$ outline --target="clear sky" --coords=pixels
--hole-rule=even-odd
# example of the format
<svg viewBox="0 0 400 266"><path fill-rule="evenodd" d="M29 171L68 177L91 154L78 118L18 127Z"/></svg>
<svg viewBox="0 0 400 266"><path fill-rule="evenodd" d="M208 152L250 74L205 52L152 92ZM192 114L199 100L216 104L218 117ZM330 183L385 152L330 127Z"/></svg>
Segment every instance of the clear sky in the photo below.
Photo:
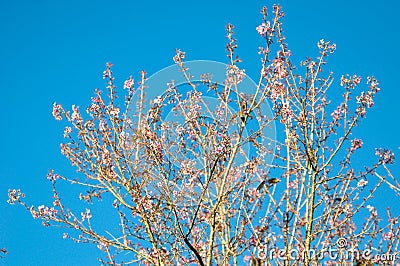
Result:
<svg viewBox="0 0 400 266"><path fill-rule="evenodd" d="M2 1L0 11L0 91L1 141L0 166L0 247L6 247L9 252L6 258L0 261L0 265L98 265L96 258L102 255L94 246L78 245L62 238L63 230L58 228L45 228L27 212L18 206L9 206L6 202L8 188L19 188L25 192L28 202L35 205L51 203L51 187L45 176L50 168L65 174L76 175L67 160L60 154L59 144L62 140L63 126L51 117L52 102L57 101L68 107L74 104L86 109L95 88L104 88L104 82L101 77L105 62L113 62L116 81L121 87L123 82L131 73L137 76L142 68L150 74L172 64L172 57L176 48L186 51L188 60L206 59L226 62L225 49L225 25L229 22L235 25L239 47L238 52L244 61L242 65L254 80L258 75L260 62L257 47L263 44L255 29L261 20L260 9L264 4L270 8L274 2L270 1L126 1L79 1L75 0L61 1L22 1ZM285 12L284 27L288 42L296 63L308 56L318 56L316 42L322 38L336 42L338 51L329 59L327 68L333 70L339 76L345 73L376 76L381 84L381 93L377 96L375 106L356 132L364 142L367 151L372 156L374 147L388 147L399 153L399 66L400 57L398 49L400 38L398 14L400 3L394 0L371 1L345 0L328 1L312 0L295 1L281 0ZM337 81L332 88L340 89ZM393 206L395 202L386 202ZM360 164L364 157L360 156ZM378 198L383 201L382 194Z"/></svg>

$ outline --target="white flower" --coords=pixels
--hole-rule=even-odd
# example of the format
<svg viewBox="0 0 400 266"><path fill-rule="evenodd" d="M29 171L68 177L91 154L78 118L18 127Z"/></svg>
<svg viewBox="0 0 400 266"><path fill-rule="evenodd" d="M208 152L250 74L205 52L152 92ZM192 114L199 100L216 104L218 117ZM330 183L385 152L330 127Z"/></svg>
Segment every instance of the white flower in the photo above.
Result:
<svg viewBox="0 0 400 266"><path fill-rule="evenodd" d="M369 182L363 179L362 179L357 183L357 187L363 187L367 185L368 183Z"/></svg>

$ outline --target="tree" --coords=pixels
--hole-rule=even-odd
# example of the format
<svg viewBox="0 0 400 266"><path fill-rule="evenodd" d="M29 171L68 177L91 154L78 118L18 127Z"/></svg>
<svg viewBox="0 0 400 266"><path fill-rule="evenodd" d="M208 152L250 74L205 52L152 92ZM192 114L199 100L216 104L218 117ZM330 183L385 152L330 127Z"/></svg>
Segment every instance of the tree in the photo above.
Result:
<svg viewBox="0 0 400 266"><path fill-rule="evenodd" d="M393 262L398 253L399 237L398 216L388 209L384 220L370 203L373 195L382 190L399 196L400 187L389 168L394 162L394 154L388 149L376 149L377 160L372 166L362 168L352 164L352 160L362 147L363 141L352 136L353 131L374 104L374 97L380 91L378 81L373 77L366 78L367 91L357 92L363 78L356 75L343 75L339 83L343 88L343 99L338 105L327 98L327 92L334 81L332 72L325 73L326 58L335 51L336 45L322 40L318 42L319 55L315 60L308 58L300 64L300 71L295 67L283 35L281 19L284 15L279 6L273 6L273 16L269 18L266 7L262 8L263 20L256 30L265 40L265 46L259 49L262 59L259 79L254 90L241 91L240 87L246 78L245 71L239 67L241 61L235 52L237 45L232 24L227 25L227 50L229 59L224 82L214 82L212 73L205 73L200 77L194 77L184 61L185 53L177 49L174 60L185 80L185 86L175 84L174 80L165 85L165 92L155 98L147 99L147 72L142 71L137 86L132 76L124 82L125 98L123 102L118 98L111 63L107 63L103 76L107 83L108 96L97 90L84 116L77 106L72 106L72 112L65 110L60 104L54 103L53 115L56 120L66 120L69 124L63 132L67 142L61 145L61 150L80 174L79 179L71 179L50 171L47 177L53 186L54 206L30 206L23 200L24 194L18 189L9 190L9 204L21 204L46 226L61 224L71 229L63 235L77 242L95 244L106 253L103 264L140 263L146 265L221 265L246 263L253 265L314 265L353 262L363 264ZM84 187L79 198L89 206L79 215L65 205L57 186L61 180ZM104 224L91 213L89 204L98 204L111 215L115 215L114 224ZM180 119L166 119L169 114ZM210 104L210 97L216 101L216 105ZM272 104L272 113L266 106Z"/></svg>

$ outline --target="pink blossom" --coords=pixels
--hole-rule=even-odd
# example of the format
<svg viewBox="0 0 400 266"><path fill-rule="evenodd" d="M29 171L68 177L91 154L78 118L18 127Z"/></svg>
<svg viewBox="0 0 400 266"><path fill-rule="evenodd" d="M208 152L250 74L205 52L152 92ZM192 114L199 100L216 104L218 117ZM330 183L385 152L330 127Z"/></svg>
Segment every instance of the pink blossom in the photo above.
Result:
<svg viewBox="0 0 400 266"><path fill-rule="evenodd" d="M255 245L257 243L257 239L253 234L250 238L250 244Z"/></svg>
<svg viewBox="0 0 400 266"><path fill-rule="evenodd" d="M106 249L108 246L108 244L104 242L98 242L100 243L96 246L102 251L106 251Z"/></svg>
<svg viewBox="0 0 400 266"><path fill-rule="evenodd" d="M40 217L39 213L35 210L33 206L30 208L30 212L33 218L36 219Z"/></svg>
<svg viewBox="0 0 400 266"><path fill-rule="evenodd" d="M64 132L64 138L70 137L69 136L72 132L72 128L70 127L65 127Z"/></svg>
<svg viewBox="0 0 400 266"><path fill-rule="evenodd" d="M379 84L379 83L375 77L371 76L372 77L367 77L367 84L371 85L369 87L371 91L371 92L376 93L380 91Z"/></svg>
<svg viewBox="0 0 400 266"><path fill-rule="evenodd" d="M313 71L314 67L315 69L316 63L315 61L310 61L308 65L307 64L307 68L311 71Z"/></svg>
<svg viewBox="0 0 400 266"><path fill-rule="evenodd" d="M127 246L132 244L132 241L125 238L124 239L124 245Z"/></svg>
<svg viewBox="0 0 400 266"><path fill-rule="evenodd" d="M296 180L293 181L289 183L289 188L292 189L296 188L297 182Z"/></svg>
<svg viewBox="0 0 400 266"><path fill-rule="evenodd" d="M183 175L188 175L192 173L195 169L195 164L196 164L194 160L184 160L181 162L180 171Z"/></svg>
<svg viewBox="0 0 400 266"><path fill-rule="evenodd" d="M120 109L116 107L112 107L110 110L110 115L116 118L118 118L118 117L120 110Z"/></svg>
<svg viewBox="0 0 400 266"><path fill-rule="evenodd" d="M370 211L371 215L377 217L375 216L379 216L378 215L376 208L370 205L367 205L366 208Z"/></svg>
<svg viewBox="0 0 400 266"><path fill-rule="evenodd" d="M247 160L243 165L245 167L245 171L250 173L253 174L258 170L257 164L256 162L251 160Z"/></svg>
<svg viewBox="0 0 400 266"><path fill-rule="evenodd" d="M294 114L292 110L288 104L284 104L282 107L281 112L281 123L285 123L291 120L294 116Z"/></svg>
<svg viewBox="0 0 400 266"><path fill-rule="evenodd" d="M255 188L249 188L248 193L248 194L250 197L249 201L252 202L254 202L258 197L259 199L260 194L258 190Z"/></svg>
<svg viewBox="0 0 400 266"><path fill-rule="evenodd" d="M112 160L111 155L109 150L108 150L104 147L103 146L102 160L102 164L106 165L107 166L111 166L112 164Z"/></svg>
<svg viewBox="0 0 400 266"><path fill-rule="evenodd" d="M340 85L349 88L353 88L358 85L361 81L361 77L356 75L351 76L347 74L348 75L344 76L342 74L341 81Z"/></svg>
<svg viewBox="0 0 400 266"><path fill-rule="evenodd" d="M223 150L224 152L224 147L221 145L219 145L216 149L216 153L218 154L222 154Z"/></svg>
<svg viewBox="0 0 400 266"><path fill-rule="evenodd" d="M124 87L122 88L126 89L130 89L133 88L134 84L134 81L131 75L130 78L124 82Z"/></svg>
<svg viewBox="0 0 400 266"><path fill-rule="evenodd" d="M252 256L248 255L247 255L243 257L243 261L245 262L249 262L251 260Z"/></svg>
<svg viewBox="0 0 400 266"><path fill-rule="evenodd" d="M112 77L112 72L110 68L111 68L112 64L110 63L106 63L107 68L104 72L103 70L103 79L107 79L105 78L111 79Z"/></svg>
<svg viewBox="0 0 400 266"><path fill-rule="evenodd" d="M258 252L257 252L258 254L257 255L258 259L265 260L267 256L266 252L265 251L265 247L261 246L262 247L258 247Z"/></svg>
<svg viewBox="0 0 400 266"><path fill-rule="evenodd" d="M67 145L66 145L63 143L61 143L60 146L61 154L65 155L67 151Z"/></svg>
<svg viewBox="0 0 400 266"><path fill-rule="evenodd" d="M92 213L91 215L90 209L86 209L86 210L85 212L81 212L82 220L83 221L87 219L88 220L90 220L92 217Z"/></svg>
<svg viewBox="0 0 400 266"><path fill-rule="evenodd" d="M98 104L94 103L92 103L87 109L87 113L90 113L88 114L92 113L96 114L100 112L100 106Z"/></svg>
<svg viewBox="0 0 400 266"><path fill-rule="evenodd" d="M325 45L325 43L324 39L321 39L317 44L317 45L319 49L323 49Z"/></svg>
<svg viewBox="0 0 400 266"><path fill-rule="evenodd" d="M173 58L174 63L179 64L181 64L183 60L185 57L185 52L180 51L182 50L177 49L176 52L176 54Z"/></svg>
<svg viewBox="0 0 400 266"><path fill-rule="evenodd" d="M361 76L357 76L359 77L355 77L353 81L354 85L358 85L361 81Z"/></svg>
<svg viewBox="0 0 400 266"><path fill-rule="evenodd" d="M23 199L24 195L20 190L21 189L9 189L8 192L8 198L7 203L11 204L12 205L18 202L19 202L21 196Z"/></svg>
<svg viewBox="0 0 400 266"><path fill-rule="evenodd" d="M56 101L55 103L54 101L52 113L53 117L57 120L62 120L61 114L62 106L57 104L56 105Z"/></svg>
<svg viewBox="0 0 400 266"><path fill-rule="evenodd" d="M58 211L53 208L48 208L47 206L41 205L39 206L38 207L38 211L39 213L36 212L32 206L30 210L34 218L39 214L41 216L47 218L54 218L56 215Z"/></svg>
<svg viewBox="0 0 400 266"><path fill-rule="evenodd" d="M272 101L276 101L280 96L284 95L285 91L285 87L284 87L283 83L279 82L276 82L273 87L272 87L270 96L269 96Z"/></svg>
<svg viewBox="0 0 400 266"><path fill-rule="evenodd" d="M229 85L236 85L240 83L246 75L244 69L240 69L235 65L229 65L227 66L226 77L227 78L226 80Z"/></svg>
<svg viewBox="0 0 400 266"><path fill-rule="evenodd" d="M80 116L79 111L79 107L77 107L74 105L72 105L72 108L73 112L71 116L71 119L74 121L80 122L83 119Z"/></svg>
<svg viewBox="0 0 400 266"><path fill-rule="evenodd" d="M266 36L265 35L270 29L270 23L268 20L267 23L264 22L260 25L256 27L257 32L262 36Z"/></svg>
<svg viewBox="0 0 400 266"><path fill-rule="evenodd" d="M363 144L362 140L360 139L356 139L356 138L352 140L351 143L351 149L349 150L354 151L361 148Z"/></svg>
<svg viewBox="0 0 400 266"><path fill-rule="evenodd" d="M48 214L49 210L48 207L44 206L45 205L40 205L39 207L38 205L38 210L40 214L44 216Z"/></svg>
<svg viewBox="0 0 400 266"><path fill-rule="evenodd" d="M187 121L195 119L199 116L199 110L201 110L201 106L197 104L192 104L190 107L189 112L187 114L186 119Z"/></svg>
<svg viewBox="0 0 400 266"><path fill-rule="evenodd" d="M274 59L273 62L275 72L278 76L281 79L286 78L288 76L288 72L284 63L283 59L282 59L279 57L278 57Z"/></svg>
<svg viewBox="0 0 400 266"><path fill-rule="evenodd" d="M112 206L115 208L119 207L118 206L118 201L116 198L113 202Z"/></svg>
<svg viewBox="0 0 400 266"><path fill-rule="evenodd" d="M375 155L379 156L379 162L385 164L394 164L395 158L394 154L391 150L379 148L380 149L376 149Z"/></svg>
<svg viewBox="0 0 400 266"><path fill-rule="evenodd" d="M340 120L339 119L341 114L339 110L337 109L335 110L333 110L335 111L331 113L331 115L334 121Z"/></svg>
<svg viewBox="0 0 400 266"><path fill-rule="evenodd" d="M52 171L51 169L47 175L47 179L53 181L57 180L59 177L59 175L54 173L53 169Z"/></svg>
<svg viewBox="0 0 400 266"><path fill-rule="evenodd" d="M189 133L189 136L187 138L188 140L195 137L196 135L194 131L192 129Z"/></svg>
<svg viewBox="0 0 400 266"><path fill-rule="evenodd" d="M91 98L93 103L100 103L101 101L102 100L98 97L93 97Z"/></svg>
<svg viewBox="0 0 400 266"><path fill-rule="evenodd" d="M259 50L258 54L261 54L266 55L270 52L269 48L259 47Z"/></svg>
<svg viewBox="0 0 400 266"><path fill-rule="evenodd" d="M389 231L391 232L381 234L383 235L383 239L386 240L390 241L394 236L393 232Z"/></svg>
<svg viewBox="0 0 400 266"><path fill-rule="evenodd" d="M162 98L159 96L157 97L153 100L154 104L160 104L162 102Z"/></svg>
<svg viewBox="0 0 400 266"><path fill-rule="evenodd" d="M361 103L369 108L371 108L374 104L373 97L371 92L366 93L362 92L361 95L356 97L358 103Z"/></svg>
<svg viewBox="0 0 400 266"><path fill-rule="evenodd" d="M61 206L60 200L59 199L55 199L53 202L53 206Z"/></svg>
<svg viewBox="0 0 400 266"><path fill-rule="evenodd" d="M148 195L145 196L140 199L140 203L141 203L143 208L146 210L150 210L153 206L153 202L150 196Z"/></svg>
<svg viewBox="0 0 400 266"><path fill-rule="evenodd" d="M357 115L361 115L359 116L364 117L366 116L366 111L365 107L358 107L356 110Z"/></svg>
<svg viewBox="0 0 400 266"><path fill-rule="evenodd" d="M178 126L175 131L176 131L176 133L180 135L184 129L182 126Z"/></svg>
<svg viewBox="0 0 400 266"><path fill-rule="evenodd" d="M101 120L99 124L99 129L100 131L105 132L107 129L107 125L105 120Z"/></svg>
<svg viewBox="0 0 400 266"><path fill-rule="evenodd" d="M357 187L363 187L368 184L368 181L367 181L363 179L362 179L357 183Z"/></svg>

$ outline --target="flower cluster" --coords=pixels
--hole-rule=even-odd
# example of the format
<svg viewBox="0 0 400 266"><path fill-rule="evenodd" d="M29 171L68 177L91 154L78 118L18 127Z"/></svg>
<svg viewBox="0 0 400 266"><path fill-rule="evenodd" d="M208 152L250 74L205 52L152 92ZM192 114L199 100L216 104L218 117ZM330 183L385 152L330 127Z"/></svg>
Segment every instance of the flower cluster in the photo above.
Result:
<svg viewBox="0 0 400 266"><path fill-rule="evenodd" d="M81 212L82 222L86 220L90 220L92 217L92 213L91 215L90 209L86 209L86 210L85 212Z"/></svg>
<svg viewBox="0 0 400 266"><path fill-rule="evenodd" d="M283 104L280 110L280 115L281 117L280 122L284 124L291 121L294 117L294 113L291 107L287 104Z"/></svg>
<svg viewBox="0 0 400 266"><path fill-rule="evenodd" d="M23 199L24 195L20 190L21 189L9 189L8 192L8 198L7 203L11 204L15 204L15 203L19 202L19 201L22 196Z"/></svg>
<svg viewBox="0 0 400 266"><path fill-rule="evenodd" d="M331 114L332 118L333 118L333 122L336 123L342 118L345 112L344 104L343 103L339 105Z"/></svg>
<svg viewBox="0 0 400 266"><path fill-rule="evenodd" d="M79 107L78 107L74 105L72 105L72 112L73 110L71 117L72 121L76 121L78 123L82 122L82 118L79 112Z"/></svg>
<svg viewBox="0 0 400 266"><path fill-rule="evenodd" d="M271 93L270 93L269 97L273 102L277 101L278 98L284 95L285 91L285 88L283 83L279 82L275 82L271 89Z"/></svg>
<svg viewBox="0 0 400 266"><path fill-rule="evenodd" d="M245 77L246 76L245 71L244 69L240 69L235 65L228 65L227 67L226 76L226 80L227 84L232 85L236 85L240 83Z"/></svg>
<svg viewBox="0 0 400 266"><path fill-rule="evenodd" d="M111 63L106 63L106 68L107 66L106 70L103 71L103 79L112 79L112 73L111 69L112 65Z"/></svg>
<svg viewBox="0 0 400 266"><path fill-rule="evenodd" d="M64 138L68 138L72 132L72 128L67 126L66 128L65 126L64 133Z"/></svg>
<svg viewBox="0 0 400 266"><path fill-rule="evenodd" d="M357 86L361 81L361 77L356 75L351 76L347 74L348 75L344 76L342 74L341 81L340 85L345 87L351 89Z"/></svg>
<svg viewBox="0 0 400 266"><path fill-rule="evenodd" d="M364 179L362 179L357 183L357 187L363 187L367 185L368 183L369 182Z"/></svg>
<svg viewBox="0 0 400 266"><path fill-rule="evenodd" d="M106 132L108 127L107 128L107 124L106 120L102 119L101 121L100 119L99 126L99 130L102 132Z"/></svg>
<svg viewBox="0 0 400 266"><path fill-rule="evenodd" d="M383 240L389 241L396 236L394 234L392 231L388 231L390 232L384 233L382 234L383 238Z"/></svg>
<svg viewBox="0 0 400 266"><path fill-rule="evenodd" d="M189 175L193 173L195 169L196 162L193 160L187 159L189 160L183 160L180 165L180 173L184 175Z"/></svg>
<svg viewBox="0 0 400 266"><path fill-rule="evenodd" d="M375 77L373 76L368 76L367 79L367 84L369 85L370 91L373 91L371 92L376 93L380 91L379 84L379 83Z"/></svg>
<svg viewBox="0 0 400 266"><path fill-rule="evenodd" d="M62 120L61 114L62 108L62 106L58 104L55 102L54 101L52 113L53 117L57 120Z"/></svg>
<svg viewBox="0 0 400 266"><path fill-rule="evenodd" d="M321 53L325 54L326 52L333 53L335 52L336 48L336 44L330 44L330 42L326 42L324 39L321 39L318 43L317 45L318 47L321 51Z"/></svg>
<svg viewBox="0 0 400 266"><path fill-rule="evenodd" d="M109 246L109 244L101 241L97 246L97 248L101 250L102 251L106 251Z"/></svg>
<svg viewBox="0 0 400 266"><path fill-rule="evenodd" d="M99 105L97 103L93 102L87 109L87 113L92 115L97 116L99 114L100 114L101 109ZM91 99L95 99L97 98L93 98Z"/></svg>
<svg viewBox="0 0 400 266"><path fill-rule="evenodd" d="M379 163L384 164L394 164L395 160L395 156L393 152L390 150L381 148L377 148L375 151L375 156L376 154L379 158Z"/></svg>
<svg viewBox="0 0 400 266"><path fill-rule="evenodd" d="M53 181L57 180L60 176L58 174L54 173L54 170L50 170L48 174L47 175L47 179L51 181Z"/></svg>
<svg viewBox="0 0 400 266"><path fill-rule="evenodd" d="M109 111L110 115L111 116L115 118L119 118L118 117L120 110L118 107L110 107Z"/></svg>
<svg viewBox="0 0 400 266"><path fill-rule="evenodd" d="M194 104L190 104L188 112L185 118L186 120L186 122L192 121L199 117L200 113L199 111L203 108L198 104L196 103Z"/></svg>
<svg viewBox="0 0 400 266"><path fill-rule="evenodd" d="M370 91L366 92L362 92L361 95L356 97L358 103L360 103L369 108L371 108L374 104L373 97L373 93Z"/></svg>
<svg viewBox="0 0 400 266"><path fill-rule="evenodd" d="M50 219L54 219L56 216L58 212L57 210L52 207L53 208L50 208L44 205L41 205L37 207L37 210L36 210L33 205L30 209L31 214L34 219L40 218L41 217L48 220Z"/></svg>
<svg viewBox="0 0 400 266"><path fill-rule="evenodd" d="M360 139L355 138L355 140L354 138L351 142L351 146L350 150L353 151L354 151L361 148L363 144L362 140Z"/></svg>
<svg viewBox="0 0 400 266"><path fill-rule="evenodd" d="M124 82L124 84L123 88L126 89L132 89L134 85L134 80L132 76L130 76L129 79Z"/></svg>
<svg viewBox="0 0 400 266"><path fill-rule="evenodd" d="M256 29L258 33L259 34L264 37L265 35L266 37L266 33L270 33L271 31L270 23L268 20L267 22L263 22L263 23L256 27Z"/></svg>
<svg viewBox="0 0 400 266"><path fill-rule="evenodd" d="M174 63L175 63L179 65L183 64L183 60L185 59L185 52L180 51L182 50L177 49L176 51L176 55L173 58Z"/></svg>
<svg viewBox="0 0 400 266"><path fill-rule="evenodd" d="M377 212L376 208L370 205L367 205L366 207L369 211L373 217L377 217L378 216L378 212Z"/></svg>
<svg viewBox="0 0 400 266"><path fill-rule="evenodd" d="M287 77L288 75L287 67L286 67L284 59L280 56L277 56L273 61L273 65L275 73L279 79L283 79Z"/></svg>

